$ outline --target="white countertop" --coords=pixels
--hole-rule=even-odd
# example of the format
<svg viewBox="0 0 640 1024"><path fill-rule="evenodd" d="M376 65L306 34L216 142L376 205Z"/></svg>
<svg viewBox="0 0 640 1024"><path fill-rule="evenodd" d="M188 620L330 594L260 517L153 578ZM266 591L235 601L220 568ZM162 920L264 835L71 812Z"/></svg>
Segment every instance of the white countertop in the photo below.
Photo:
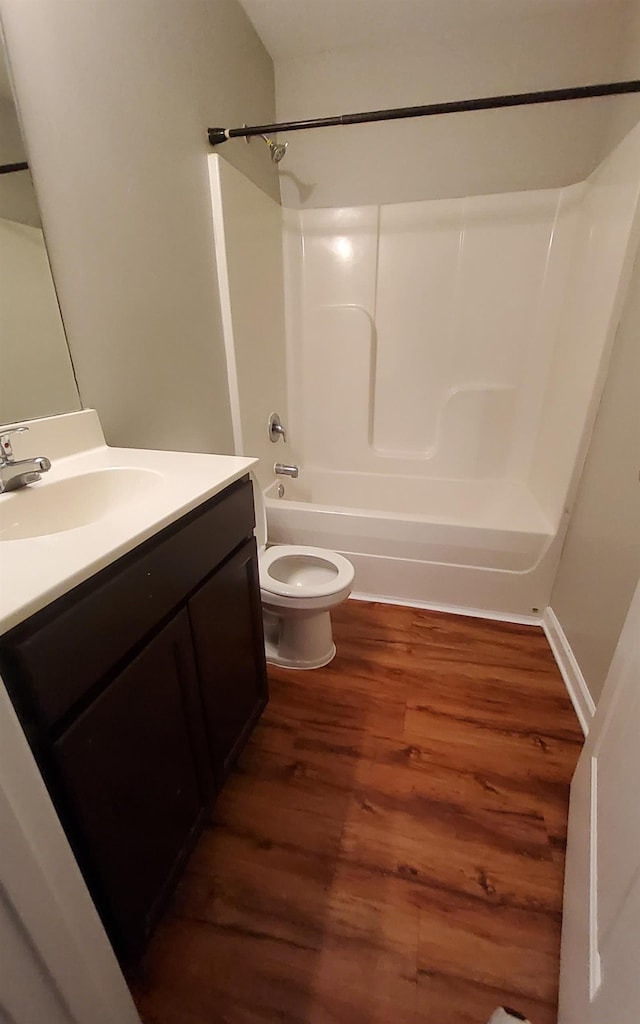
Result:
<svg viewBox="0 0 640 1024"><path fill-rule="evenodd" d="M67 478L112 470L128 470L134 485L129 493L126 472L117 500L107 506L96 520L87 524L24 539L0 540L0 634L5 632L134 548L244 475L257 463L256 459L241 457L107 447L104 441L95 412L87 412L50 419L59 421L79 418L72 425L76 435L79 424L85 431L85 439L103 441L87 449L76 438L72 444L60 443L60 433L69 433L68 423L53 424L59 432L48 449L45 421L33 421L30 434L20 435L14 446L16 459L37 455L51 458L52 468L40 481L14 492L0 494L0 503L12 502L10 509L20 511L20 504L31 500L28 492L39 490L38 502L45 499L48 489ZM141 471L143 486L136 487L136 471Z"/></svg>

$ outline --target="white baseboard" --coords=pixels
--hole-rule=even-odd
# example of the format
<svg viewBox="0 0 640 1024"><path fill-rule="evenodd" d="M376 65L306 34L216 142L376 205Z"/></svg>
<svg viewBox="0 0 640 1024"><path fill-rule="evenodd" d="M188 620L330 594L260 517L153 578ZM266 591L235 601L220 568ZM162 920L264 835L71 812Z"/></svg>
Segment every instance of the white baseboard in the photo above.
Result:
<svg viewBox="0 0 640 1024"><path fill-rule="evenodd" d="M581 670L565 634L557 617L551 607L546 607L543 617L542 625L546 636L585 736L588 734L591 721L595 712L595 705Z"/></svg>

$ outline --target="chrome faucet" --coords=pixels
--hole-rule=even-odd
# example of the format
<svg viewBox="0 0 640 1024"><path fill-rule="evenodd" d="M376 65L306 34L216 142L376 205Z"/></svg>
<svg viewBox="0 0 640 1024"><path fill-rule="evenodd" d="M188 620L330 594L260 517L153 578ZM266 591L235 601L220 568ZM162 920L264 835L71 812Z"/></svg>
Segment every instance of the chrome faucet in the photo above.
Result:
<svg viewBox="0 0 640 1024"><path fill-rule="evenodd" d="M18 489L39 480L42 472L46 472L52 467L49 459L45 457L37 457L15 461L11 440L11 435L28 431L29 427L23 426L0 432L0 493Z"/></svg>
<svg viewBox="0 0 640 1024"><path fill-rule="evenodd" d="M276 475L288 476L295 479L299 474L299 468L295 465L289 465L276 462L273 468Z"/></svg>
<svg viewBox="0 0 640 1024"><path fill-rule="evenodd" d="M276 444L280 437L286 442L286 431L277 412L275 412L270 414L268 422L268 429L270 441Z"/></svg>

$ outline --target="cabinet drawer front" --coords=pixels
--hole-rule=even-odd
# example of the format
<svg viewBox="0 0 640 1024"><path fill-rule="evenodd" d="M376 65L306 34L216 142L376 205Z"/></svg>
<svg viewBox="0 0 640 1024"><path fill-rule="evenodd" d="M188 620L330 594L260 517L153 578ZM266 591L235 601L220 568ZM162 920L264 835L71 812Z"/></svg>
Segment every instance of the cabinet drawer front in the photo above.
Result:
<svg viewBox="0 0 640 1024"><path fill-rule="evenodd" d="M2 641L3 673L16 701L28 715L20 690L26 683L29 701L34 702L43 725L52 726L170 613L232 551L252 533L254 522L252 484L245 478L93 577L11 632ZM12 679L20 680L20 686L11 686Z"/></svg>

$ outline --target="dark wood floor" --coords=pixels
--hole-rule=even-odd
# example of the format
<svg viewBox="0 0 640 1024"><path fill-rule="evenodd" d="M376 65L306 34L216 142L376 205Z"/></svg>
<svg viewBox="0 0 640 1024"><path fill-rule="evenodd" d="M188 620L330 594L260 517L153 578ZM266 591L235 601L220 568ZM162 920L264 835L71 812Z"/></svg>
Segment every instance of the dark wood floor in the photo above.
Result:
<svg viewBox="0 0 640 1024"><path fill-rule="evenodd" d="M583 737L541 629L382 605L348 602L333 615L338 655L329 667L311 672L271 671L271 703L218 803L135 981L133 993L145 1024L255 1024L268 1021L329 1024L482 1024L501 1002L522 1009L534 1024L555 1024L564 855L569 784Z"/></svg>

